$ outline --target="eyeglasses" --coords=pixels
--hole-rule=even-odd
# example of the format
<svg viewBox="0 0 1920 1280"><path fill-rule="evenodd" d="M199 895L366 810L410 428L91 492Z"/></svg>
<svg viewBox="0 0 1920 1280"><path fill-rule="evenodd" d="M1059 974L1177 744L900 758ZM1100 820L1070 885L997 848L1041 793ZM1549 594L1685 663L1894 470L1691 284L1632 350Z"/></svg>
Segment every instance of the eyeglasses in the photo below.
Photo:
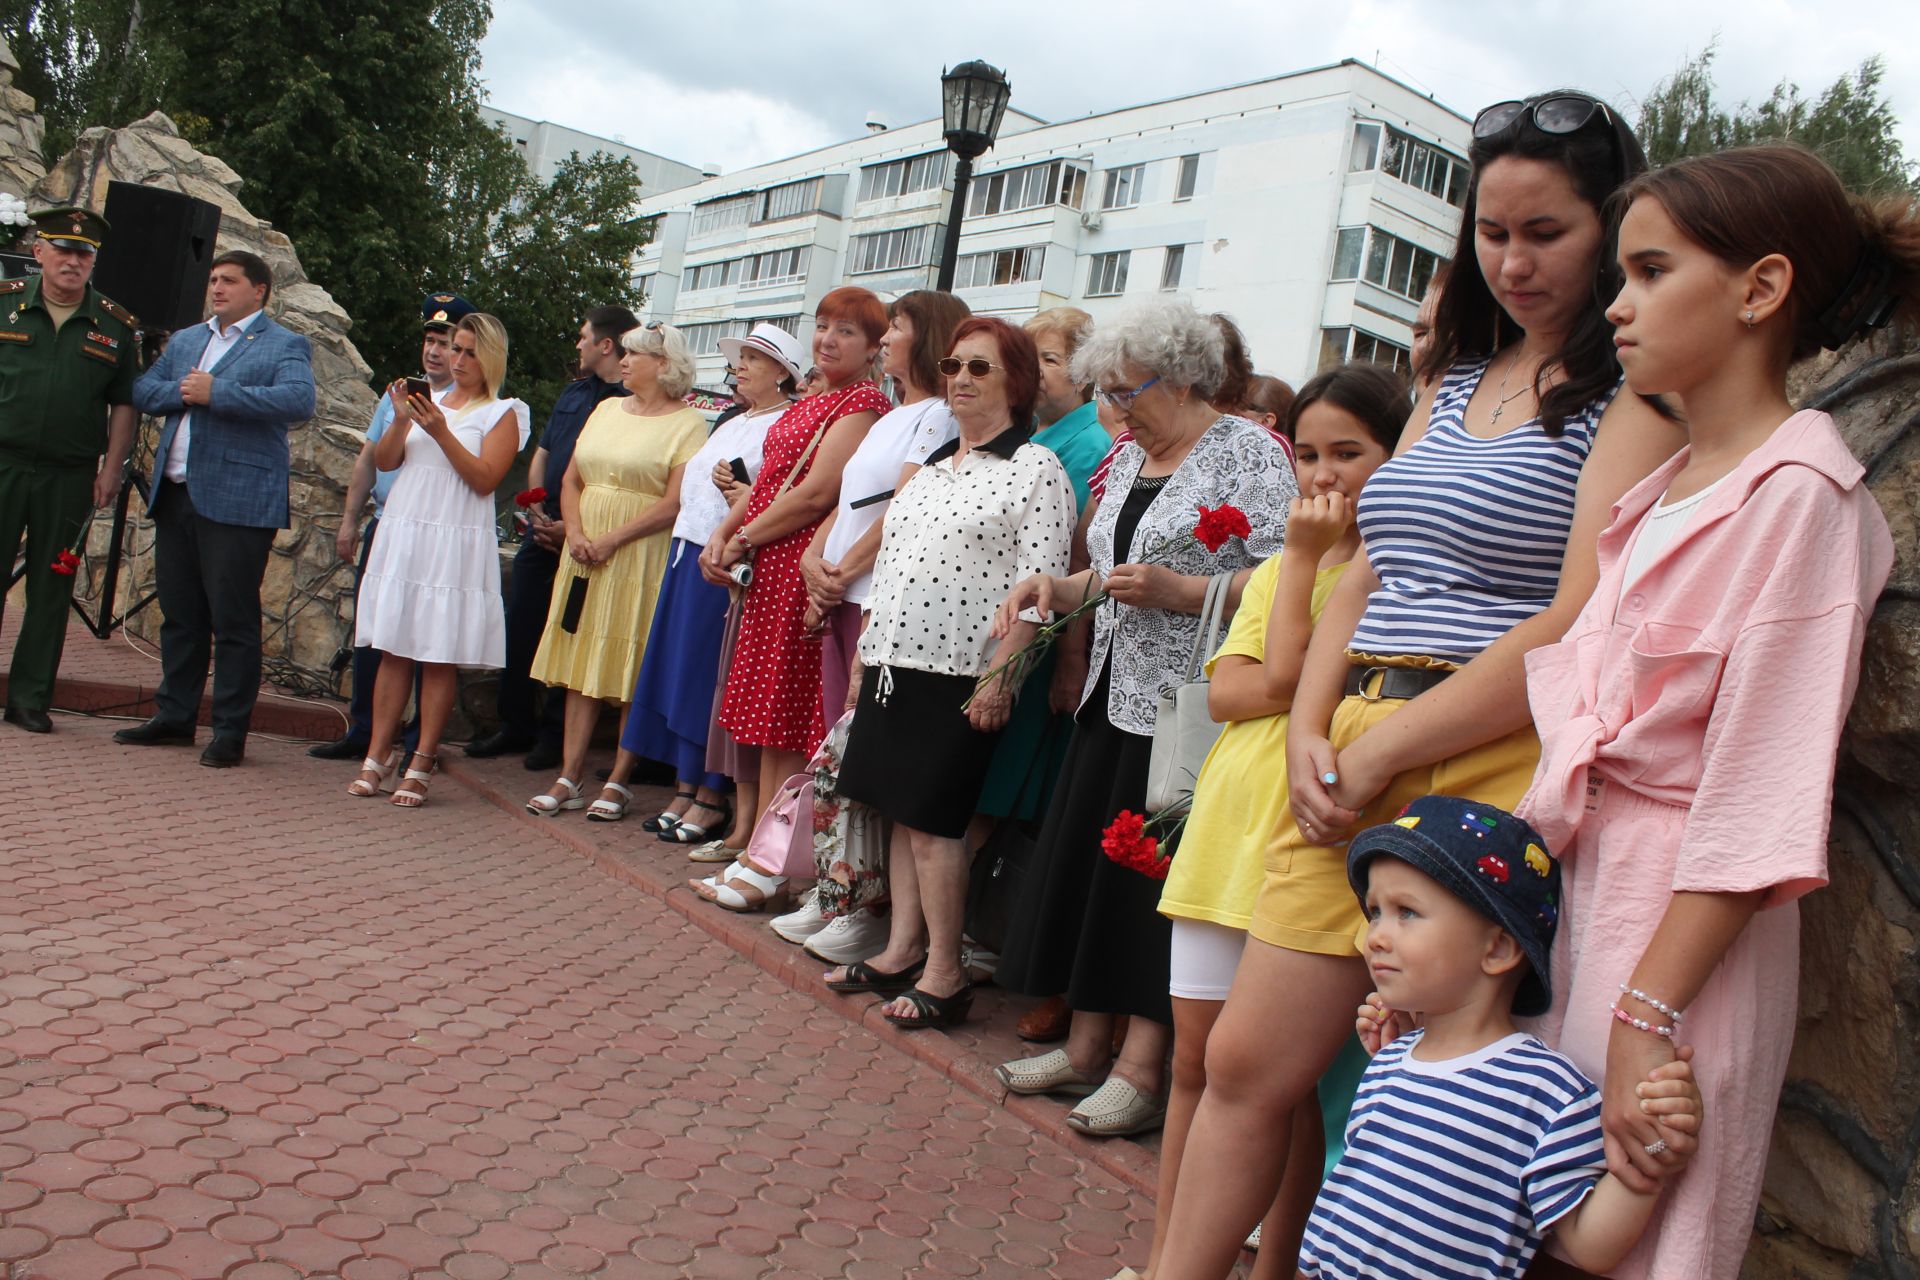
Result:
<svg viewBox="0 0 1920 1280"><path fill-rule="evenodd" d="M1478 114L1471 129L1475 140L1487 140L1505 133L1524 117L1541 133L1560 136L1576 133L1592 121L1597 114L1611 126L1613 118L1604 103L1581 95L1561 94L1533 100L1511 100L1491 105Z"/></svg>
<svg viewBox="0 0 1920 1280"><path fill-rule="evenodd" d="M1160 381L1160 376L1155 376L1131 391L1121 391L1103 388L1096 388L1095 397L1111 408L1123 412L1129 412L1137 398Z"/></svg>
<svg viewBox="0 0 1920 1280"><path fill-rule="evenodd" d="M963 368L975 379L983 379L991 370L1001 370L1005 367L994 364L982 358L974 358L964 361L954 357L947 357L937 362L936 367L941 375L948 378L956 377Z"/></svg>

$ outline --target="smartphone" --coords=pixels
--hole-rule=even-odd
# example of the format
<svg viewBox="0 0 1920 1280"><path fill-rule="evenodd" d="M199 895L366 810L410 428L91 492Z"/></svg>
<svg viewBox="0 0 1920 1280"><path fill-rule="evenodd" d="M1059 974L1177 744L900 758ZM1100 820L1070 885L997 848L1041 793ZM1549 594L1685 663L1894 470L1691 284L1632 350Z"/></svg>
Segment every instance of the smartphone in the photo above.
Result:
<svg viewBox="0 0 1920 1280"><path fill-rule="evenodd" d="M737 457L730 461L729 466L736 481L741 484L750 484L751 482L747 466L743 458Z"/></svg>
<svg viewBox="0 0 1920 1280"><path fill-rule="evenodd" d="M585 575L573 579L570 584L561 619L561 629L568 634L576 634L582 614L589 581Z"/></svg>
<svg viewBox="0 0 1920 1280"><path fill-rule="evenodd" d="M431 398L431 386L425 378L409 377L405 380L405 389L407 397L418 396Z"/></svg>

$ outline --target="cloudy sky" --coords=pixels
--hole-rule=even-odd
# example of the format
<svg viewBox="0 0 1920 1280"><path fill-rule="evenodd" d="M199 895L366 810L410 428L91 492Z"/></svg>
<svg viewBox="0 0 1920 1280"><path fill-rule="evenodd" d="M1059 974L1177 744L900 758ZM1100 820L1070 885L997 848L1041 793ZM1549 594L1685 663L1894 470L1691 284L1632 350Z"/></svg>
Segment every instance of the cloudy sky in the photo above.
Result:
<svg viewBox="0 0 1920 1280"><path fill-rule="evenodd" d="M1332 4L1222 0L975 0L967 4L798 5L779 0L494 0L495 18L484 48L484 77L495 106L601 134L690 163L716 163L728 171L858 135L870 111L897 125L938 115L941 66L979 57L1007 70L1020 108L1052 121L1358 57L1470 116L1480 105L1549 87L1581 87L1628 111L1686 57L1718 39L1716 79L1723 100L1762 99L1780 79L1791 78L1811 97L1877 51L1888 55L1886 89L1899 116L1908 158L1920 158L1920 5L1791 0L1353 0Z"/></svg>

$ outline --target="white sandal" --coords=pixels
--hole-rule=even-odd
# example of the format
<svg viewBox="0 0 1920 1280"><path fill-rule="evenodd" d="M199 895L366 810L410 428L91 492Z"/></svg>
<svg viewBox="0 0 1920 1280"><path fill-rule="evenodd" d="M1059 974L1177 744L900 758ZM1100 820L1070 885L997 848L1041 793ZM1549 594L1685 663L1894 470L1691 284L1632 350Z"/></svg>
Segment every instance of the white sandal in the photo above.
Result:
<svg viewBox="0 0 1920 1280"><path fill-rule="evenodd" d="M428 762L427 770L417 770L411 767L411 758L424 755L416 751L409 759L409 766L405 772L403 783L420 783L420 790L413 791L396 788L389 801L397 807L413 809L424 805L428 797L428 787L433 772L437 767L437 755L423 756Z"/></svg>
<svg viewBox="0 0 1920 1280"><path fill-rule="evenodd" d="M585 807L586 803L580 796L580 786L569 778L562 775L548 791L565 790L565 798L556 798L553 794L543 793L532 798L524 805L527 811L538 816L553 816L564 810L575 810Z"/></svg>
<svg viewBox="0 0 1920 1280"><path fill-rule="evenodd" d="M786 877L769 876L746 864L743 859L737 859L717 876L688 882L698 895L730 911L748 913L787 906L791 895Z"/></svg>
<svg viewBox="0 0 1920 1280"><path fill-rule="evenodd" d="M361 773L374 773L377 779L370 783L360 776L349 782L346 789L348 794L355 797L366 798L380 794L383 785L391 780L405 757L403 747L395 746L391 751L385 765L370 756L362 760Z"/></svg>
<svg viewBox="0 0 1920 1280"><path fill-rule="evenodd" d="M617 792L620 798L616 801L608 799L604 794L589 805L586 814L588 820L600 822L617 822L625 818L632 799L632 792L627 786L608 780L603 785L603 791Z"/></svg>

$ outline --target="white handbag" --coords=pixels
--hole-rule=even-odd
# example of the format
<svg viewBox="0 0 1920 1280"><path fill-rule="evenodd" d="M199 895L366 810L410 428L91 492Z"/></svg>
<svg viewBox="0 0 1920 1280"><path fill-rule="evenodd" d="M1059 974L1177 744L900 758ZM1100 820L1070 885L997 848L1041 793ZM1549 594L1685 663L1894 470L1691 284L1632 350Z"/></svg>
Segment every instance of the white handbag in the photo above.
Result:
<svg viewBox="0 0 1920 1280"><path fill-rule="evenodd" d="M1208 709L1209 679L1205 671L1206 661L1217 649L1233 573L1222 573L1209 578L1194 646L1180 685L1160 697L1152 744L1145 801L1146 811L1155 813L1175 805L1191 795L1201 767L1224 726L1213 720Z"/></svg>

